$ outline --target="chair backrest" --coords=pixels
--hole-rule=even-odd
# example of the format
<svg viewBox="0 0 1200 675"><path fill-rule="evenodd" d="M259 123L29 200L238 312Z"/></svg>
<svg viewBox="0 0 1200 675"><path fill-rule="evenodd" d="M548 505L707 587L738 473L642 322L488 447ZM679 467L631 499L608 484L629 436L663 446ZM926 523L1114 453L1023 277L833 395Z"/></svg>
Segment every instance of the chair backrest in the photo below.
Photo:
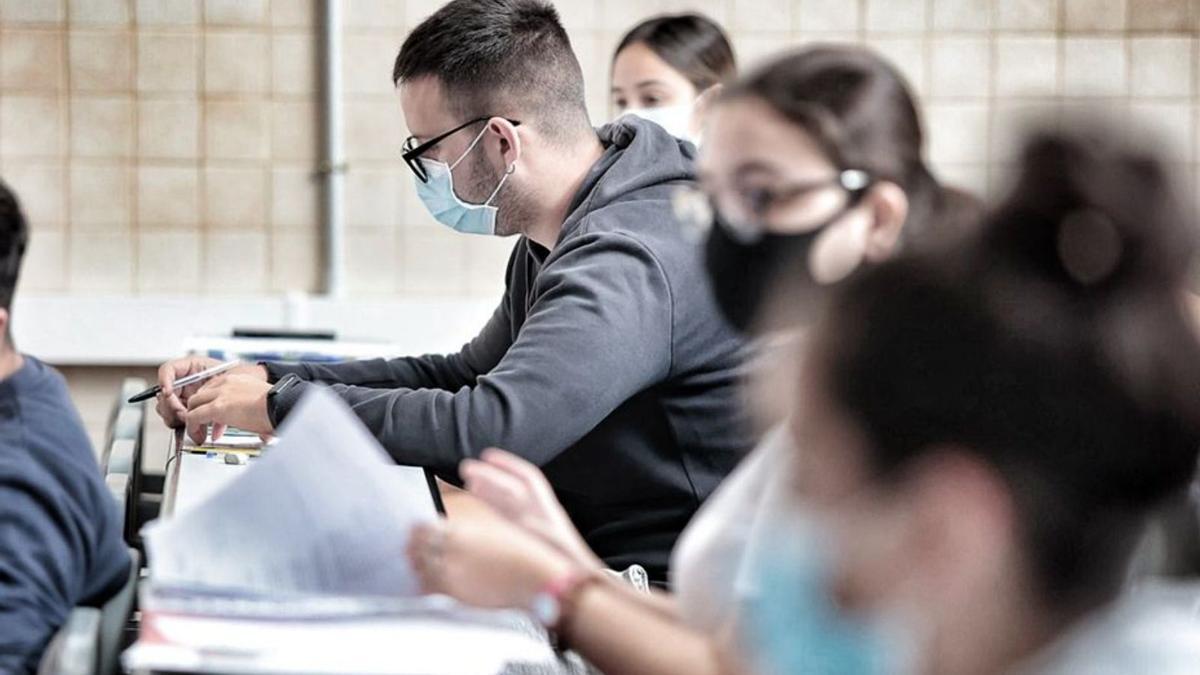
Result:
<svg viewBox="0 0 1200 675"><path fill-rule="evenodd" d="M98 675L114 675L120 672L119 660L124 632L133 610L140 567L140 553L135 549L130 549L130 568L126 583L118 593L104 604L100 611L98 666Z"/></svg>
<svg viewBox="0 0 1200 675"><path fill-rule="evenodd" d="M56 633L43 653L38 668L38 675L96 675L98 671L100 644L99 636L102 619L102 613L100 609L88 607L76 607L70 614L66 622Z"/></svg>
<svg viewBox="0 0 1200 675"><path fill-rule="evenodd" d="M138 517L141 488L141 463L145 416L145 403L127 404L129 397L145 389L146 381L141 378L126 378L119 389L110 418L106 435L106 444L100 454L100 466L107 483L122 506L126 543L137 543L139 526ZM114 476L124 476L127 487L120 489L120 480Z"/></svg>

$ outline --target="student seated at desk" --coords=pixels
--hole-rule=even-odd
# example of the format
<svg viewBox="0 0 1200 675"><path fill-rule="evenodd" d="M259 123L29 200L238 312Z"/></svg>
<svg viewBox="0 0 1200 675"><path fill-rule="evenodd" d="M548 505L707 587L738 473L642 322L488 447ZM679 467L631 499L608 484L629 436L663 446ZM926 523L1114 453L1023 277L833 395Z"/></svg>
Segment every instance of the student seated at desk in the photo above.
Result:
<svg viewBox="0 0 1200 675"><path fill-rule="evenodd" d="M611 69L611 98L618 115L634 114L657 123L676 137L698 143L704 126L705 111L721 84L733 78L737 69L732 46L721 27L709 18L698 14L662 15L645 20L630 30L619 42L613 57Z"/></svg>
<svg viewBox="0 0 1200 675"><path fill-rule="evenodd" d="M123 540L120 516L97 466L95 455L60 374L36 359L16 351L11 332L11 305L29 232L15 195L0 181L0 673L33 672L45 646L76 605L101 603L119 590L128 577L130 559Z"/></svg>
<svg viewBox="0 0 1200 675"><path fill-rule="evenodd" d="M704 192L719 216L708 233L707 275L726 317L748 335L796 336L818 302L838 285L903 248L911 248L972 223L979 212L975 200L939 184L930 173L921 154L923 136L915 102L895 68L868 49L823 45L778 58L730 85L713 103L700 163ZM572 527L537 467L496 450L462 467L469 489L509 519L510 525L447 521L443 527L417 532L409 552L427 590L446 593L472 603L530 608L545 606L548 594L558 596L560 613L538 616L604 673L698 674L718 672L717 643L737 625L750 596L738 581L749 560L773 535L768 526L783 504L783 472L795 447L786 428L779 426L740 464L689 524L673 554L672 593L637 594L618 584L594 583L599 563ZM791 372L778 348L763 354L762 372ZM773 399L788 401L791 387L770 377L765 386ZM763 321L769 307L782 301L789 311L774 321ZM781 296L776 289L782 279L802 279ZM847 169L861 180L845 180Z"/></svg>
<svg viewBox="0 0 1200 675"><path fill-rule="evenodd" d="M666 583L669 552L683 527L753 442L737 393L747 346L721 316L703 279L703 249L675 219L674 194L694 184L693 146L673 138L659 125L631 116L597 130L588 121L581 69L553 6L538 0L454 0L420 24L405 40L392 72L411 137L404 153L425 206L443 224L463 234L518 236L508 265L506 293L480 334L456 354L345 363L253 366L214 380L196 392L171 392L172 379L212 365L207 359L182 359L161 368L159 412L167 422L202 437L206 423L229 424L265 434L284 421L303 392L321 382L343 397L397 462L431 468L456 481L458 463L490 446L512 447L543 468L579 530L605 562L616 569L640 563L657 583Z"/></svg>

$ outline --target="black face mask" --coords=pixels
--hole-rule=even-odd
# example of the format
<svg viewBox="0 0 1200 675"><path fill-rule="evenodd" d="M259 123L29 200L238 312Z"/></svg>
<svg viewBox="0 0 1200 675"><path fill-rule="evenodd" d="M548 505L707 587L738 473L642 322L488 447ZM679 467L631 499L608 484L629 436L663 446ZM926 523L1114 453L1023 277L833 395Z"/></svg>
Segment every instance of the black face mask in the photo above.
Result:
<svg viewBox="0 0 1200 675"><path fill-rule="evenodd" d="M710 284L719 309L730 324L741 333L748 334L773 288L786 271L790 277L801 283L816 284L809 269L809 253L818 235L823 231L823 227L797 234L783 234L765 233L752 243L742 243L733 238L721 224L713 224L706 242L706 267Z"/></svg>

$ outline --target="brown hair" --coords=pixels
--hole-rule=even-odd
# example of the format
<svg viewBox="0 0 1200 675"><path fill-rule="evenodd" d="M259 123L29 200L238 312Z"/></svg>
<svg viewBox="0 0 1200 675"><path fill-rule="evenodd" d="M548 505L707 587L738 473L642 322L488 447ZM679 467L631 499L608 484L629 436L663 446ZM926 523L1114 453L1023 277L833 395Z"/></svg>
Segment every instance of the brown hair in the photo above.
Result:
<svg viewBox="0 0 1200 675"><path fill-rule="evenodd" d="M614 61L619 53L633 44L643 44L674 69L684 76L695 88L698 93L733 77L736 71L736 62L732 46L721 27L709 18L699 14L690 13L654 17L639 23L624 36L614 52Z"/></svg>
<svg viewBox="0 0 1200 675"><path fill-rule="evenodd" d="M976 198L961 190L943 188L923 160L923 131L915 102L904 79L888 62L868 49L853 46L817 45L780 57L727 87L722 100L752 97L763 101L782 116L807 131L838 168L864 170L874 178L893 182L904 190L910 205L904 233L906 240L931 227L956 230L975 220L982 210Z"/></svg>

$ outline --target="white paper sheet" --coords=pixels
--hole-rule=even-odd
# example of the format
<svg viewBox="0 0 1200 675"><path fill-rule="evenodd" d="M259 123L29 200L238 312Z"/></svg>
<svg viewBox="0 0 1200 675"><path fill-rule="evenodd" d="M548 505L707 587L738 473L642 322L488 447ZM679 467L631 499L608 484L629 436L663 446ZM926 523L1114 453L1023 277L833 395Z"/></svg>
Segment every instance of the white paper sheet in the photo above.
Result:
<svg viewBox="0 0 1200 675"><path fill-rule="evenodd" d="M161 585L222 588L266 594L319 593L354 595L413 595L418 587L404 552L411 526L437 518L423 469L397 466L341 400L326 391L314 388L295 408L280 429L281 442L245 469L241 476L177 517L150 525L145 531L152 580Z"/></svg>

